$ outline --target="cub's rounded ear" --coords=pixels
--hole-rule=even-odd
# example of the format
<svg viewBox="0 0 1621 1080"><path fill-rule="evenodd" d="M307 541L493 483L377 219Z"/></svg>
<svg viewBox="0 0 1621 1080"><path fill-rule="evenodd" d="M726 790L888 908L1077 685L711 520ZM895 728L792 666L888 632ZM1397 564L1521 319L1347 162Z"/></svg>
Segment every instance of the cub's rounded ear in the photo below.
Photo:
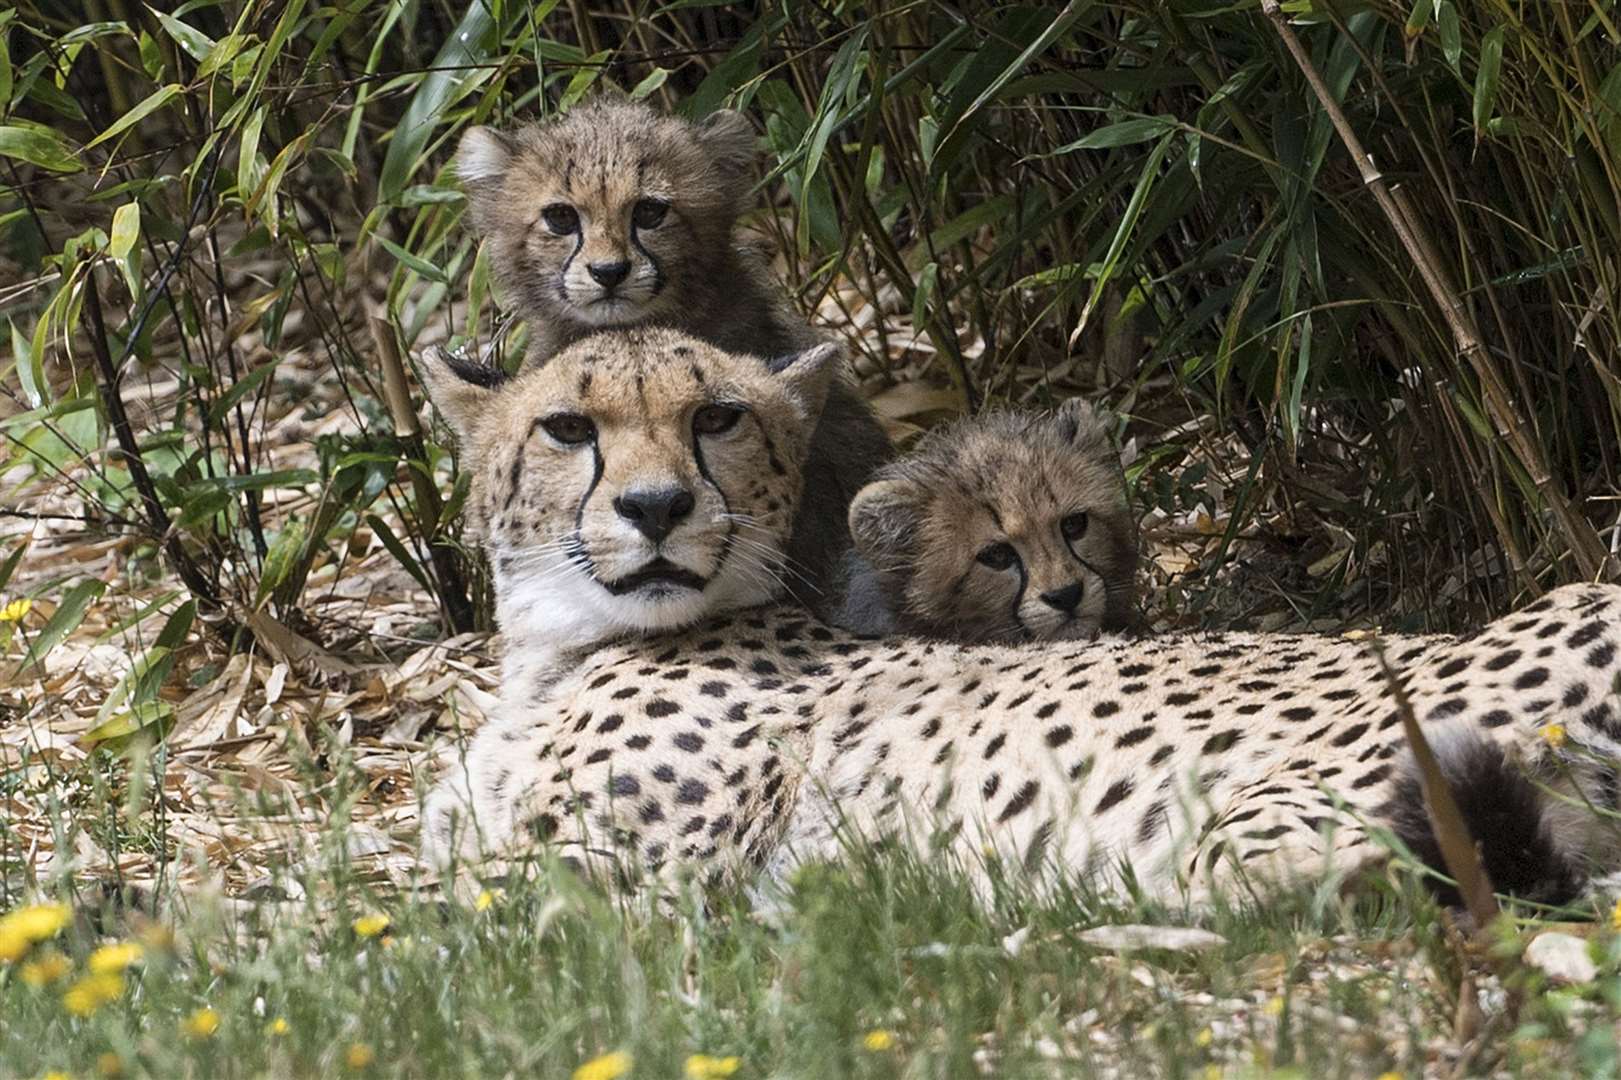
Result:
<svg viewBox="0 0 1621 1080"><path fill-rule="evenodd" d="M805 419L814 420L819 417L832 383L842 372L845 362L845 348L840 342L825 342L794 353L789 353L767 361L767 369L786 383L792 399Z"/></svg>
<svg viewBox="0 0 1621 1080"><path fill-rule="evenodd" d="M752 125L743 113L730 109L718 109L696 124L699 138L714 159L733 168L745 170L754 164L756 156L756 135Z"/></svg>
<svg viewBox="0 0 1621 1080"><path fill-rule="evenodd" d="M499 182L510 166L515 148L510 137L491 128L479 126L464 131L459 143L455 159L456 172L460 180L471 189L482 187Z"/></svg>
<svg viewBox="0 0 1621 1080"><path fill-rule="evenodd" d="M1071 398L1061 404L1052 420L1061 439L1081 450L1111 455L1113 416L1105 410L1094 406L1082 398Z"/></svg>
<svg viewBox="0 0 1621 1080"><path fill-rule="evenodd" d="M441 348L435 348L417 356L417 368L429 399L451 427L459 442L466 443L479 420L488 414L492 404L508 376L497 368L457 358Z"/></svg>
<svg viewBox="0 0 1621 1080"><path fill-rule="evenodd" d="M909 557L913 552L928 494L917 480L885 471L857 492L848 510L848 522L856 550L877 568L893 567L897 560Z"/></svg>

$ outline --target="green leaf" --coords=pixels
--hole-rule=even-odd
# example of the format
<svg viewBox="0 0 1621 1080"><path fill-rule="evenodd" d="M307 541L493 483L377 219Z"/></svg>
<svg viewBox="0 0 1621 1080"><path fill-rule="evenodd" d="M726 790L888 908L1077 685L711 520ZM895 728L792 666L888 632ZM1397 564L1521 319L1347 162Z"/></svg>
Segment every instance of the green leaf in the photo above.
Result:
<svg viewBox="0 0 1621 1080"><path fill-rule="evenodd" d="M383 519L374 514L367 514L366 522L388 550L423 588L431 593L435 591L432 584L420 564L404 546Z"/></svg>
<svg viewBox="0 0 1621 1080"><path fill-rule="evenodd" d="M1042 53L1059 37L1088 9L1093 6L1094 0L1069 0L1062 11L999 73L993 77L962 111L955 116L941 141L942 153L947 145L952 145L965 124L972 118L1036 57Z"/></svg>
<svg viewBox="0 0 1621 1080"><path fill-rule="evenodd" d="M1473 95L1473 118L1476 141L1482 137L1486 123L1491 118L1499 88L1504 42L1505 27L1500 25L1488 32L1483 40Z"/></svg>
<svg viewBox="0 0 1621 1080"><path fill-rule="evenodd" d="M49 384L44 374L40 354L18 329L15 323L8 320L10 326L12 349L18 380L31 408L40 408L45 402Z"/></svg>
<svg viewBox="0 0 1621 1080"><path fill-rule="evenodd" d="M215 46L214 39L172 16L157 10L148 4L148 9L158 19L170 36L196 61L203 62Z"/></svg>
<svg viewBox="0 0 1621 1080"><path fill-rule="evenodd" d="M119 207L114 213L108 248L109 254L116 259L123 259L132 251L140 233L140 207L138 201L132 201Z"/></svg>
<svg viewBox="0 0 1621 1080"><path fill-rule="evenodd" d="M1176 127L1175 117L1158 116L1124 120L1096 129L1079 139L1058 148L1048 156L1055 156L1078 150L1111 148L1151 141Z"/></svg>
<svg viewBox="0 0 1621 1080"><path fill-rule="evenodd" d="M250 372L235 383L223 394L210 405L205 425L210 429L214 429L229 410L246 396L254 391L273 374L282 359L282 355L278 354L272 359Z"/></svg>
<svg viewBox="0 0 1621 1080"><path fill-rule="evenodd" d="M373 238L398 261L428 280L442 284L448 284L449 282L443 271L431 263L411 253L400 246L375 233Z"/></svg>
<svg viewBox="0 0 1621 1080"><path fill-rule="evenodd" d="M86 145L87 149L118 135L149 115L183 92L183 87L178 84L168 84L153 93L132 108Z"/></svg>
<svg viewBox="0 0 1621 1080"><path fill-rule="evenodd" d="M93 602L101 596L107 586L99 580L88 579L82 581L67 592L46 624L31 641L27 652L17 667L15 674L19 675L30 666L39 662L80 624Z"/></svg>
<svg viewBox="0 0 1621 1080"><path fill-rule="evenodd" d="M497 30L488 0L474 0L433 61L396 128L380 172L377 198L380 203L391 203L407 185L415 172L425 147L441 120L446 109L475 88L490 74L473 70L486 61L497 42Z"/></svg>
<svg viewBox="0 0 1621 1080"><path fill-rule="evenodd" d="M1457 10L1451 0L1439 0L1436 13L1438 29L1444 56L1448 64L1455 72L1460 70L1462 43L1460 22Z"/></svg>
<svg viewBox="0 0 1621 1080"><path fill-rule="evenodd" d="M0 126L0 155L24 161L54 172L77 172L83 167L74 154L55 132L42 128L11 126Z"/></svg>
<svg viewBox="0 0 1621 1080"><path fill-rule="evenodd" d="M256 593L254 609L259 610L297 565L304 550L307 533L303 518L293 518L281 530L266 555Z"/></svg>
<svg viewBox="0 0 1621 1080"><path fill-rule="evenodd" d="M11 579L20 561L22 556L29 546L29 539L25 536L14 551L0 563L0 589L4 589Z"/></svg>
<svg viewBox="0 0 1621 1080"><path fill-rule="evenodd" d="M668 69L661 67L656 67L653 71L636 85L631 92L630 97L634 100L640 100L646 98L664 85L670 73Z"/></svg>

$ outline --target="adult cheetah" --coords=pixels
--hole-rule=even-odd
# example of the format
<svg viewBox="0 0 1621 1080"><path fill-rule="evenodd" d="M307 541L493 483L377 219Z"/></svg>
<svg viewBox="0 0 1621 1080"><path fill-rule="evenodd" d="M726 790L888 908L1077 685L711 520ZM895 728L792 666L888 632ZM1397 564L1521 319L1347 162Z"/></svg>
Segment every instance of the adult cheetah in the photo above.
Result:
<svg viewBox="0 0 1621 1080"><path fill-rule="evenodd" d="M468 448L476 522L492 552L508 653L500 710L433 793L425 817L425 852L434 860L544 846L591 868L784 877L800 860L838 856L846 834L890 838L981 873L984 853L1032 872L1053 869L1115 887L1127 868L1146 895L1198 904L1238 887L1348 876L1386 858L1381 826L1422 841L1392 690L1366 644L1335 638L1236 633L981 647L853 636L783 603L766 552L783 550L799 485L797 473L836 355L817 349L764 366L670 331L613 332L579 341L540 370L502 384L442 364L429 369L429 392ZM1615 846L1596 815L1555 795L1615 806L1621 588L1585 585L1561 588L1471 637L1387 638L1388 660L1442 758L1475 796L1478 823L1513 796L1530 816L1512 836L1482 834L1492 870L1528 872L1528 888L1555 887L1617 864Z"/></svg>

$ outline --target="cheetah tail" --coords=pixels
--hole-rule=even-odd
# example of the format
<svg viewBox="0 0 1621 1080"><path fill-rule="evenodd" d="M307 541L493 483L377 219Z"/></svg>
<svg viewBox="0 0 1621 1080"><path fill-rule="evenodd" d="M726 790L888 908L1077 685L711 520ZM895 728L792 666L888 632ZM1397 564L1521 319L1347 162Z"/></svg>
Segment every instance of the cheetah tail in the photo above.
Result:
<svg viewBox="0 0 1621 1080"><path fill-rule="evenodd" d="M1433 748L1491 882L1496 892L1539 903L1565 904L1581 896L1587 876L1577 854L1561 843L1554 821L1557 800L1510 760L1502 745L1474 735L1436 740ZM1416 761L1406 756L1388 808L1388 824L1407 847L1428 866L1446 874L1445 863L1425 805ZM1432 877L1428 880L1442 904L1462 907L1462 899L1455 885Z"/></svg>

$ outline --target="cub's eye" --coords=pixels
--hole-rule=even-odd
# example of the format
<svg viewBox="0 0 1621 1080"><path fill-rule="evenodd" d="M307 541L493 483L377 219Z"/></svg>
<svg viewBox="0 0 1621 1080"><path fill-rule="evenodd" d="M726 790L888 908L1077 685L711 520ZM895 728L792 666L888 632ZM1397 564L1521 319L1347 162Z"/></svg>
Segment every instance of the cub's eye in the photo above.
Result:
<svg viewBox="0 0 1621 1080"><path fill-rule="evenodd" d="M1089 522L1088 514L1084 512L1078 512L1064 517L1060 523L1060 529L1064 539L1073 541L1081 538L1087 530Z"/></svg>
<svg viewBox="0 0 1621 1080"><path fill-rule="evenodd" d="M591 441L595 434L596 429L591 420L582 415L565 413L552 416L542 420L541 425L551 437L566 445L577 445Z"/></svg>
<svg viewBox="0 0 1621 1080"><path fill-rule="evenodd" d="M699 408L694 415L693 426L696 433L707 435L714 435L723 433L732 429L743 414L743 410L735 406L712 404Z"/></svg>
<svg viewBox="0 0 1621 1080"><path fill-rule="evenodd" d="M662 224L669 210L669 203L659 199L643 198L635 204L632 214L633 224L640 229L653 229Z"/></svg>
<svg viewBox="0 0 1621 1080"><path fill-rule="evenodd" d="M570 235L579 231L580 224L579 215L574 208L566 204L559 203L547 206L542 211L542 219L549 230L557 235Z"/></svg>
<svg viewBox="0 0 1621 1080"><path fill-rule="evenodd" d="M976 561L994 570L1005 570L1013 566L1018 560L1017 552L1010 544L1003 542L991 544L980 551L976 556Z"/></svg>

